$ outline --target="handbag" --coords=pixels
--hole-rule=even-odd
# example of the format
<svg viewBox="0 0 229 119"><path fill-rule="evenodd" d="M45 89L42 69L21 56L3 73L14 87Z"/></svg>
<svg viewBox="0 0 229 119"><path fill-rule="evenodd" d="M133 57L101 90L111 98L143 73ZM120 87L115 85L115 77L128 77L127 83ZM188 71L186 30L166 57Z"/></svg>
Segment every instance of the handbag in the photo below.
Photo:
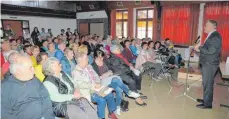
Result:
<svg viewBox="0 0 229 119"><path fill-rule="evenodd" d="M121 104L121 110L124 112L129 111L128 105L129 107L129 102L125 100L122 99Z"/></svg>
<svg viewBox="0 0 229 119"><path fill-rule="evenodd" d="M60 102L62 103L58 102L54 102L52 103L54 115L57 117L64 118L68 118L67 111L67 102Z"/></svg>

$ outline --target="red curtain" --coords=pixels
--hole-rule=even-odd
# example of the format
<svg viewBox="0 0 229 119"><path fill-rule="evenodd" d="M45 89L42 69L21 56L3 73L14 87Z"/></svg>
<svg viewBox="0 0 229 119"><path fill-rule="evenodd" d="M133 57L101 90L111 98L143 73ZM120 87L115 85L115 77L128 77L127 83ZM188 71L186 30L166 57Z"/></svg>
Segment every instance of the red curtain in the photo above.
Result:
<svg viewBox="0 0 229 119"><path fill-rule="evenodd" d="M208 19L210 19L215 20L218 24L217 31L221 34L222 38L222 47L221 58L222 60L226 60L226 59L229 55L229 2L215 2L211 3L207 3L205 6L204 13L204 25ZM206 38L207 34L204 33L202 39L202 44Z"/></svg>
<svg viewBox="0 0 229 119"><path fill-rule="evenodd" d="M193 5L187 4L189 5L185 5L167 6L163 6L162 9L162 17L161 22L162 26L161 29L161 33L162 39L169 38L173 41L174 44L183 45L191 45L191 44L197 36L198 17L199 11L199 5L195 4Z"/></svg>
<svg viewBox="0 0 229 119"><path fill-rule="evenodd" d="M111 13L111 18L110 16L111 20L111 35L114 39L116 36L116 10L112 10Z"/></svg>

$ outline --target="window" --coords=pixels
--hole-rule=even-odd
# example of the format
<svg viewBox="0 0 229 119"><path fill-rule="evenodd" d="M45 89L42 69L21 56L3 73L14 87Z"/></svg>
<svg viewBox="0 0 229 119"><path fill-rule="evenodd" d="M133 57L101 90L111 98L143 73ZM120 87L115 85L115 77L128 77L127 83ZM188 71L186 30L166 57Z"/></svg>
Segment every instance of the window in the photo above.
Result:
<svg viewBox="0 0 229 119"><path fill-rule="evenodd" d="M127 30L128 26L128 21L127 23L128 17L128 11L124 10L120 10L122 11L117 11L116 14L116 36L119 38L126 37L128 36L127 31L128 33L128 28Z"/></svg>
<svg viewBox="0 0 229 119"><path fill-rule="evenodd" d="M137 12L137 16L136 14L137 18L136 22L137 27L136 32L136 37L139 38L148 38L148 37L152 39L153 35L153 10L152 8L150 9L138 9Z"/></svg>

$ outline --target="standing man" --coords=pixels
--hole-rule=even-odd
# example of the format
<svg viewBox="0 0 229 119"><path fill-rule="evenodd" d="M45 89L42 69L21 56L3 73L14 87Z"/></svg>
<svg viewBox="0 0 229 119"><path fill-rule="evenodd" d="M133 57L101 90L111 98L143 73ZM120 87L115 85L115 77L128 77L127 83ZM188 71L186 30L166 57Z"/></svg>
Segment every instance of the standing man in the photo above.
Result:
<svg viewBox="0 0 229 119"><path fill-rule="evenodd" d="M199 60L202 73L203 81L203 99L197 99L197 103L198 102L202 104L198 104L197 107L203 109L212 109L213 95L214 86L213 88L215 75L217 72L217 70L219 66L220 60L220 55L222 44L222 38L220 34L216 30L217 26L217 22L213 20L208 20L205 25L204 30L204 32L208 34L208 35L202 47L197 45L193 48L198 52L200 52L200 55Z"/></svg>

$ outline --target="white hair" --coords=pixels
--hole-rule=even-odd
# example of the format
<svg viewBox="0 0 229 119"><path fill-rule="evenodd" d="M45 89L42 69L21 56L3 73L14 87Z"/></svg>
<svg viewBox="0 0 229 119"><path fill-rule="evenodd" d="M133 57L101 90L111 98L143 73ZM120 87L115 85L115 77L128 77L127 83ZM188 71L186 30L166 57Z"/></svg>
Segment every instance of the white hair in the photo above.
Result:
<svg viewBox="0 0 229 119"><path fill-rule="evenodd" d="M110 49L110 50L113 54L114 51L119 49L120 50L119 46L117 45L112 45Z"/></svg>
<svg viewBox="0 0 229 119"><path fill-rule="evenodd" d="M23 56L19 55L18 57L11 62L10 63L9 69L11 74L14 74L19 71L24 70L26 63L27 63L29 62L25 61L25 59L29 59L27 60L30 61L32 63L31 59L27 56Z"/></svg>
<svg viewBox="0 0 229 119"><path fill-rule="evenodd" d="M59 60L54 57L51 57L49 58L43 63L42 68L44 74L47 75L53 75L54 73L53 69L55 61L56 63L57 61L59 64Z"/></svg>

